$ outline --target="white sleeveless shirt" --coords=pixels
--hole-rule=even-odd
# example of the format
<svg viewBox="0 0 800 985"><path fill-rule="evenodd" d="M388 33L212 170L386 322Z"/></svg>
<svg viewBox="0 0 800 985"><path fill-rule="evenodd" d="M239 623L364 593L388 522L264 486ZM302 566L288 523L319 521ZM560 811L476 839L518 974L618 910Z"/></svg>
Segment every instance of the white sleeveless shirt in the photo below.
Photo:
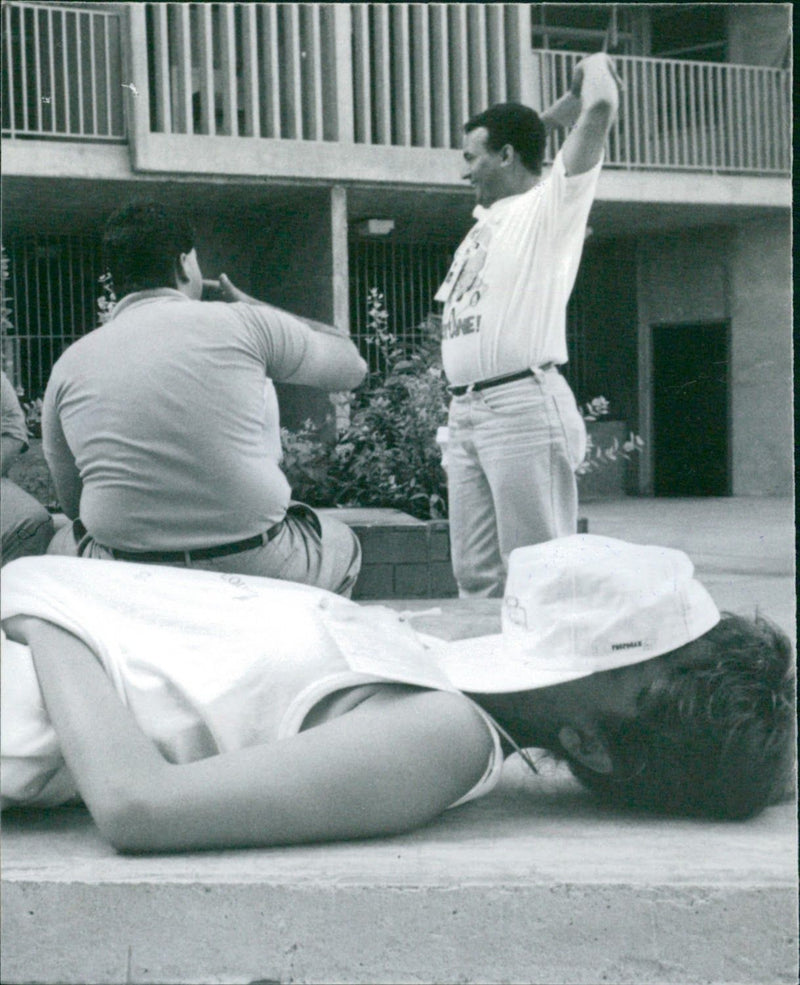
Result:
<svg viewBox="0 0 800 985"><path fill-rule="evenodd" d="M359 685L393 682L456 692L457 688L436 662L435 653L396 612L379 606L363 607L318 588L265 578L100 560L48 556L17 559L3 569L2 619L21 613L51 621L82 639L97 655L120 697L145 732L170 762L187 762L250 746L279 741L300 731L309 712L327 697ZM1 777L2 805L54 806L74 798L77 793L46 711L28 647L7 640L3 634ZM503 759L499 736L489 717L476 705L493 737L493 750L483 778L459 803L487 793L498 781Z"/></svg>

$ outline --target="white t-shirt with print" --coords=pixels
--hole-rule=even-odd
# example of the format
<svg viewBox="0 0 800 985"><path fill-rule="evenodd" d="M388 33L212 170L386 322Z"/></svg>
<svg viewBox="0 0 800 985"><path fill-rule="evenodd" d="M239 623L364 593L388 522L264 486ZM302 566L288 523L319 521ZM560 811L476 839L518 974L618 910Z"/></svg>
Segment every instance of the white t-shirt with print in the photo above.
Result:
<svg viewBox="0 0 800 985"><path fill-rule="evenodd" d="M442 356L445 371L450 384L461 385L551 363L560 364L567 362L566 331L566 307L578 270L589 212L595 193L602 162L581 175L567 176L560 151L547 178L525 193L500 199L487 209L478 205L473 213L477 221L456 252L451 268L435 299L444 302Z"/></svg>

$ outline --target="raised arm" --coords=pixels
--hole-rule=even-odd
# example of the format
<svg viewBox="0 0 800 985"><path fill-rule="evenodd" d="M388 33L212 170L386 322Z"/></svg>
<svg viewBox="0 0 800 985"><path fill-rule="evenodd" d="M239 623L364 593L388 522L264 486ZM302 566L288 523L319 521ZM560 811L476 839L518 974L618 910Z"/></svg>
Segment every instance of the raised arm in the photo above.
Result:
<svg viewBox="0 0 800 985"><path fill-rule="evenodd" d="M166 762L123 705L91 650L71 634L40 620L17 617L5 623L8 635L30 646L49 715L60 739L63 755L84 800L103 835L120 851L165 851L280 844L373 836L406 831L427 822L469 790L483 774L492 746L487 729L472 706L461 695L400 687L377 693L345 716L277 743L249 748L178 766Z"/></svg>
<svg viewBox="0 0 800 985"><path fill-rule="evenodd" d="M329 391L349 390L357 386L363 381L367 367L347 332L334 326L288 312L278 307L256 299L237 288L225 274L221 274L218 282L208 281L203 283L224 300L231 302L236 301L252 305L266 307L304 323L313 333L306 356L292 377L280 382L310 386Z"/></svg>
<svg viewBox="0 0 800 985"><path fill-rule="evenodd" d="M600 161L608 133L616 115L618 107L619 80L611 58L602 52L588 56L579 62L575 69L570 90L541 115L546 128L574 126L562 146L562 158L568 175L578 175L590 170Z"/></svg>

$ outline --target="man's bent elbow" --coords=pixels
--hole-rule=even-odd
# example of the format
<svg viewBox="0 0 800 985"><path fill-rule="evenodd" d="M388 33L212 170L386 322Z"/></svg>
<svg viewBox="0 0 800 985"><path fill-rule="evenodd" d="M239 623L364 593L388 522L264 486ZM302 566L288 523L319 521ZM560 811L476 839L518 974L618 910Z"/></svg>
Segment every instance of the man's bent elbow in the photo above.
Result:
<svg viewBox="0 0 800 985"><path fill-rule="evenodd" d="M158 850L163 840L164 832L164 815L159 806L159 796L155 793L161 786L156 778L139 782L120 782L97 796L90 799L87 805L101 834L118 853L131 853ZM161 798L163 807L164 793Z"/></svg>
<svg viewBox="0 0 800 985"><path fill-rule="evenodd" d="M347 389L352 389L360 385L366 377L367 371L367 365L364 359L358 356L352 368L352 372L347 384Z"/></svg>
<svg viewBox="0 0 800 985"><path fill-rule="evenodd" d="M91 806L92 816L102 836L119 853L131 853L152 850L155 846L153 835L155 824L155 813L148 798L124 794L113 802Z"/></svg>
<svg viewBox="0 0 800 985"><path fill-rule="evenodd" d="M353 357L344 362L340 362L334 371L326 381L324 388L331 392L350 390L355 388L363 382L367 372L367 363L355 352Z"/></svg>

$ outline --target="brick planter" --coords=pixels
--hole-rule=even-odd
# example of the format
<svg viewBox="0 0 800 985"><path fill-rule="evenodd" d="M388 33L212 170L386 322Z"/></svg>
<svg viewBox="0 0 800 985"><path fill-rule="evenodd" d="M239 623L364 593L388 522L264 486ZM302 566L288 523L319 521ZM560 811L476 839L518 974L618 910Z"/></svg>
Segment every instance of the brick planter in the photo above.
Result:
<svg viewBox="0 0 800 985"><path fill-rule="evenodd" d="M398 510L371 508L344 508L318 511L333 516L348 524L358 536L362 547L362 569L353 593L353 599L430 598L456 597L457 592L450 560L449 527L448 521L422 521Z"/></svg>
<svg viewBox="0 0 800 985"><path fill-rule="evenodd" d="M457 587L452 573L448 520L421 521L399 510L374 508L318 509L348 524L358 536L362 547L362 568L353 593L353 599L364 600L407 598L451 598L457 596ZM588 532L588 521L581 517L578 522L578 532Z"/></svg>

